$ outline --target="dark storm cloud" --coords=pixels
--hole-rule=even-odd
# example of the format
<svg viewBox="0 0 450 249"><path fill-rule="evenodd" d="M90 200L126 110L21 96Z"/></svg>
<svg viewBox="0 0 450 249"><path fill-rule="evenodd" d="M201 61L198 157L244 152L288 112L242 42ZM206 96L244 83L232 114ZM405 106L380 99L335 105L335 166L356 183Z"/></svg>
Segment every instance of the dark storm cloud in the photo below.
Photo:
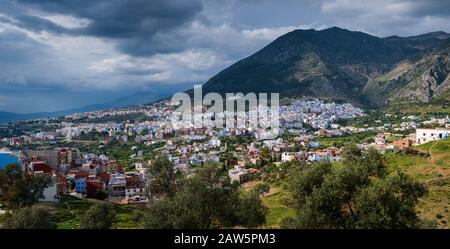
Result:
<svg viewBox="0 0 450 249"><path fill-rule="evenodd" d="M379 0L375 1L349 0L329 0L322 2L321 9L322 14L320 18L321 22L350 29L363 31L380 36L394 35L407 36L417 35L438 30L449 32L450 28L449 22L450 16L450 0Z"/></svg>
<svg viewBox="0 0 450 249"><path fill-rule="evenodd" d="M14 17L22 27L26 27L32 30L44 30L61 33L63 32L73 35L84 35L105 38L116 39L118 42L118 47L125 52L136 56L143 55L151 55L160 52L169 52L178 50L176 46L168 46L168 41L160 39L165 33L169 33L174 29L184 25L194 18L202 9L202 1L198 0L154 0L150 1L144 0L107 0L103 1L81 0L44 0L40 1L24 0L18 0L17 3L24 7L49 13L66 15L89 20L89 24L85 27L71 29L63 28L45 19L29 15L15 15Z"/></svg>
<svg viewBox="0 0 450 249"><path fill-rule="evenodd" d="M420 16L436 16L449 17L450 15L450 0L417 0L411 2L412 6L414 6L411 11L410 13L411 15Z"/></svg>
<svg viewBox="0 0 450 249"><path fill-rule="evenodd" d="M3 12L12 16L17 26L35 31L47 31L72 35L82 35L114 40L118 49L127 54L140 57L163 53L179 52L191 48L209 48L222 49L214 42L218 39L199 34L194 38L189 31L193 20L213 29L225 23L237 29L250 28L270 28L286 26L309 26L313 28L336 26L369 32L375 35L411 35L420 33L429 28L442 29L442 18L447 19L450 15L450 0L380 0L376 1L348 0L286 0L282 1L264 0L229 0L225 1L205 0L41 0L17 0L4 2ZM49 20L40 17L28 10L39 11L44 13L64 15L89 20L87 26L72 28L62 27ZM234 53L227 48L225 52ZM228 40L225 36L221 39Z"/></svg>

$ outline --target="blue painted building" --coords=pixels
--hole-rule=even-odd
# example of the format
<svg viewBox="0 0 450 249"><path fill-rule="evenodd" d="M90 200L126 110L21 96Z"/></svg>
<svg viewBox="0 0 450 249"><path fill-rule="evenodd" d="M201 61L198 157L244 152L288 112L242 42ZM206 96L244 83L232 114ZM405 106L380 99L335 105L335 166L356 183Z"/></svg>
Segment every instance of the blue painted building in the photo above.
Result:
<svg viewBox="0 0 450 249"><path fill-rule="evenodd" d="M87 192L87 188L86 179L84 178L80 178L75 180L76 188L76 192L82 194L86 194Z"/></svg>
<svg viewBox="0 0 450 249"><path fill-rule="evenodd" d="M5 167L9 164L15 164L20 165L20 161L19 157L16 153L6 152L0 152L0 169L6 168Z"/></svg>

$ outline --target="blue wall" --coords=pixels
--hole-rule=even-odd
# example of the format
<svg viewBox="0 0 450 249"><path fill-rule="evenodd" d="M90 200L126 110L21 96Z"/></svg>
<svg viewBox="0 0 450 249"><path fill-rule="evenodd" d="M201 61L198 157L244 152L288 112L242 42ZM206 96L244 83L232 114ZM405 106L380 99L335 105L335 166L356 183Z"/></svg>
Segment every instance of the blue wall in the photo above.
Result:
<svg viewBox="0 0 450 249"><path fill-rule="evenodd" d="M9 164L15 163L16 164L20 164L19 159L19 158L13 156L12 157L10 153L0 153L0 169L2 169L8 165Z"/></svg>
<svg viewBox="0 0 450 249"><path fill-rule="evenodd" d="M86 194L87 190L86 179L76 179L76 192L79 193Z"/></svg>

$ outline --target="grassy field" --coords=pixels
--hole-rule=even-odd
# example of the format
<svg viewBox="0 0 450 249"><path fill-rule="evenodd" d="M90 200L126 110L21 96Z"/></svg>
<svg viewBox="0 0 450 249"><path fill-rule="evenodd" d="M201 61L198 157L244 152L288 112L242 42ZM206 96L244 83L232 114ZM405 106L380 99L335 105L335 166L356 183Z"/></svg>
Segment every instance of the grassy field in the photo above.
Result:
<svg viewBox="0 0 450 249"><path fill-rule="evenodd" d="M281 222L284 218L291 217L295 217L295 210L289 206L289 202L290 198L289 193L280 186L278 185L271 185L271 191L263 197L263 203L268 207L269 211L266 217L266 222L264 226L266 228L279 228Z"/></svg>
<svg viewBox="0 0 450 249"><path fill-rule="evenodd" d="M59 203L50 207L53 211L53 213L57 218L57 224L59 229L73 229L79 227L80 220L86 211L93 205L97 202L100 202L97 200L83 199L79 199L70 197L66 197ZM132 212L138 208L135 207L116 204L113 204L114 209L116 214L115 222L113 225L114 228L136 228L140 226L131 219Z"/></svg>
<svg viewBox="0 0 450 249"><path fill-rule="evenodd" d="M270 189L269 193L265 193L262 197L263 204L268 208L268 213L266 216L266 222L263 226L263 228L279 228L282 220L287 217L295 217L295 211L289 204L290 197L288 192L281 184L278 183L274 184L270 184ZM259 180L244 183L243 187L246 191L253 189L257 184L263 182Z"/></svg>
<svg viewBox="0 0 450 249"><path fill-rule="evenodd" d="M428 156L409 155L401 152L392 152L386 153L387 162L391 169L398 169L409 174L419 181L423 183L427 186L429 192L421 199L417 209L419 216L433 222L440 228L450 228L450 143L450 139L427 143L423 145L417 146L416 149L420 151L428 154Z"/></svg>

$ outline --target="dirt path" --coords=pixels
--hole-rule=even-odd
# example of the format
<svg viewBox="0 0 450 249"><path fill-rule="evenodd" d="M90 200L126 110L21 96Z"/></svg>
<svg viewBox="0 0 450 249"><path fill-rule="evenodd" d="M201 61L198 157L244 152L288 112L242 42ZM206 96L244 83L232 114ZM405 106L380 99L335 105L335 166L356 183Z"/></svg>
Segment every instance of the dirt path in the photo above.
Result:
<svg viewBox="0 0 450 249"><path fill-rule="evenodd" d="M268 197L279 193L281 191L277 188L271 188L268 193L264 193L263 195L264 197Z"/></svg>
<svg viewBox="0 0 450 249"><path fill-rule="evenodd" d="M432 167L430 167L430 172L426 172L429 173L436 172L442 176L440 177L434 178L426 180L422 183L427 184L434 184L447 181L450 180L450 170L446 168L443 168L435 163L449 155L447 154L449 153L438 154L440 155L434 155L433 150L433 148L438 144L438 140L428 149L428 153L430 156L429 160Z"/></svg>
<svg viewBox="0 0 450 249"><path fill-rule="evenodd" d="M432 150L435 145L439 143L437 142L436 142L429 148L428 153L430 156L430 160L433 164L434 163Z"/></svg>
<svg viewBox="0 0 450 249"><path fill-rule="evenodd" d="M442 182L446 182L446 181L450 180L450 177L441 177L437 178L429 179L423 182L425 184L433 184Z"/></svg>

